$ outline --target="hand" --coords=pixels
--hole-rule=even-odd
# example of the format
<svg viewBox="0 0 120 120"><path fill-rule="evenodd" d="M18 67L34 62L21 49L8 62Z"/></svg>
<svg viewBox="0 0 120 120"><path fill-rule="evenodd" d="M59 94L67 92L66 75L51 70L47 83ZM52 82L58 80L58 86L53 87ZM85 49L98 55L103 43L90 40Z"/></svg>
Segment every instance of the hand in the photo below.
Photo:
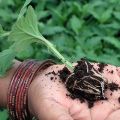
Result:
<svg viewBox="0 0 120 120"><path fill-rule="evenodd" d="M107 90L106 95L109 99L109 101L102 101L96 102L93 108L89 109L87 103L82 103L78 100L73 100L66 96L67 92L66 88L64 86L60 81L61 81L59 77L56 75L51 74L45 75L53 71L56 73L65 66L63 65L54 65L43 71L39 74L31 85L29 91L29 107L31 111L38 119L43 120L118 120L120 119L120 115L118 113L120 112L119 108L120 104L118 103L118 99L120 92L120 91L115 91L111 97L111 92ZM120 79L116 70L116 67L112 66L107 66L104 71L103 74L104 77L110 82L114 81L120 84ZM107 73L112 70L114 71L113 74ZM97 69L97 65L95 64L94 65ZM108 69L109 71L106 70Z"/></svg>
<svg viewBox="0 0 120 120"><path fill-rule="evenodd" d="M119 103L118 99L120 96L120 90L112 92L109 89L105 94L105 95L108 99L108 101L104 101L106 100L102 101L96 102L94 107L92 108L91 109L91 114L92 120L120 120L120 101ZM114 67L116 66L109 65L105 67L103 72L102 74L108 81L108 83L114 82L120 85L120 68ZM97 64L94 64L94 66L97 70L98 67Z"/></svg>
<svg viewBox="0 0 120 120"><path fill-rule="evenodd" d="M28 95L29 103L29 108L34 115L37 116L38 119L43 120L91 120L90 113L90 109L88 109L88 105L86 103L82 103L78 100L73 100L69 98L66 94L67 94L67 91L63 84L62 84L60 79L58 75L50 74L49 73L54 71L55 73L59 73L57 72L65 66L63 65L54 65L41 72L36 78L31 85L29 89L29 97Z"/></svg>

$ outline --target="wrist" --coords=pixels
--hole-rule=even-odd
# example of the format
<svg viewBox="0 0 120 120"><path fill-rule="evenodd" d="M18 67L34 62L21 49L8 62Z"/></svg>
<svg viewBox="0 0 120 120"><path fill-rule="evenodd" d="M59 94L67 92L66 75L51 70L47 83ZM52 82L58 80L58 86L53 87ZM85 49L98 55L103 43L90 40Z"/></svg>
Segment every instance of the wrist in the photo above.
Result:
<svg viewBox="0 0 120 120"><path fill-rule="evenodd" d="M47 94L43 94L45 89L47 90L49 85L47 87L47 84L49 84L49 79L51 79L51 75L48 75L46 80L46 75L53 72L54 71L56 73L64 67L64 65L53 65L49 67L39 73L34 79L34 80L31 84L28 90L28 108L32 116L37 116L35 117L39 118L39 115L40 107L38 107L42 101L43 99L46 95ZM56 78L57 80L57 75ZM44 86L46 87L43 87Z"/></svg>
<svg viewBox="0 0 120 120"><path fill-rule="evenodd" d="M50 68L48 66L48 68L42 71L38 74L37 75L32 82L29 87L28 92L28 109L30 113L31 116L37 116L38 109L36 109L36 105L37 107L39 103L36 102L36 99L40 99L40 96L38 97L39 96L34 93L38 92L38 93L43 91L40 89L43 89L39 86L43 86L40 84L42 84L42 80L41 76L43 76L45 72L46 71ZM37 91L38 90L40 91Z"/></svg>
<svg viewBox="0 0 120 120"><path fill-rule="evenodd" d="M13 77L11 79L8 90L7 103L7 105L10 117L12 118L10 119L24 119L24 118L28 119L32 119L30 114L30 110L28 108L29 104L28 106L28 90L30 86L30 85L33 81L33 80L38 73L39 73L48 67L54 64L54 62L50 60L43 61L39 62L41 61L30 59L32 60L26 60L22 62L14 73Z"/></svg>
<svg viewBox="0 0 120 120"><path fill-rule="evenodd" d="M14 63L14 64L10 70L9 70L5 76L0 78L0 92L1 90L0 95L0 107L2 107L6 108L7 106L7 97L9 84L12 77L14 73L18 66L19 66L20 62L15 60Z"/></svg>

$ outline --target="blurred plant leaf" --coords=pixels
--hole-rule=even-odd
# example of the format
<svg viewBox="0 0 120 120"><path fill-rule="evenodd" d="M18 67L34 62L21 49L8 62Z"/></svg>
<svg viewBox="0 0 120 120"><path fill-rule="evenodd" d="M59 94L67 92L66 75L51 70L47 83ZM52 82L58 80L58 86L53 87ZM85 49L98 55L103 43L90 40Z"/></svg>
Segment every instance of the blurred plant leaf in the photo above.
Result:
<svg viewBox="0 0 120 120"><path fill-rule="evenodd" d="M37 17L32 17L31 12L27 20L26 17L22 17L27 22L24 24L17 21L18 24L16 30L14 27L14 35L12 27L12 32L13 36L8 39L14 42L11 48L15 48L17 52L18 57L22 59L29 57L34 58L44 59L49 58L53 58L55 59L53 55L48 52L43 46L37 46L36 43L32 49L27 46L34 42L36 34L36 26L40 27L38 33L39 35L39 31L49 39L55 44L58 50L65 56L74 61L84 56L91 60L98 61L102 61L108 63L115 64L119 65L120 61L119 53L120 51L120 24L119 22L120 4L119 0L111 0L107 1L99 0L76 1L72 0L68 1L69 0L59 1L49 0L41 1L35 0L30 3L34 7L38 17L38 21L37 26L33 19ZM6 1L0 4L0 22L5 30L10 30L10 26L13 24L16 19L18 13L24 1L15 0L11 0L12 2L10 3ZM10 42L6 47L6 40L5 42L6 37L0 40L0 46L1 50L9 48ZM114 59L107 60L110 56L114 56ZM25 32L29 30L29 35ZM31 35L35 35L34 40ZM27 27L30 22L31 26ZM17 32L18 27L21 28ZM27 52L31 50L31 53ZM21 16L24 14L24 10L23 13ZM25 10L27 6L26 4Z"/></svg>
<svg viewBox="0 0 120 120"><path fill-rule="evenodd" d="M42 33L44 35L53 35L59 33L66 31L65 30L63 27L59 26L50 26L52 27L48 26L46 30L46 26L43 30Z"/></svg>
<svg viewBox="0 0 120 120"><path fill-rule="evenodd" d="M24 60L28 58L32 57L33 53L34 55L34 50L32 46L31 45L25 46L25 48L18 51L17 49L18 53L17 51L16 57L20 59Z"/></svg>
<svg viewBox="0 0 120 120"><path fill-rule="evenodd" d="M37 18L38 16L39 21L44 18L48 17L50 14L50 12L48 11L39 11L37 14Z"/></svg>
<svg viewBox="0 0 120 120"><path fill-rule="evenodd" d="M70 20L70 26L73 31L77 34L78 34L83 24L83 21L82 21L76 16L74 14Z"/></svg>
<svg viewBox="0 0 120 120"><path fill-rule="evenodd" d="M5 50L1 52L0 53L0 76L3 76L6 72L11 66L14 58L15 57L15 53L14 52L12 49L8 49L6 50Z"/></svg>
<svg viewBox="0 0 120 120"><path fill-rule="evenodd" d="M9 32L3 30L1 23L0 26L0 37L4 37L9 35Z"/></svg>
<svg viewBox="0 0 120 120"><path fill-rule="evenodd" d="M108 8L108 9L104 11L104 14L103 12L101 17L100 15L100 22L103 23L107 21L109 18L110 20L110 18L112 14L112 8Z"/></svg>
<svg viewBox="0 0 120 120"><path fill-rule="evenodd" d="M119 21L120 19L120 12L116 11L113 12L113 13L116 19L117 18Z"/></svg>
<svg viewBox="0 0 120 120"><path fill-rule="evenodd" d="M111 44L115 47L119 49L120 49L120 40L119 42L116 38L112 37L103 37L103 40Z"/></svg>
<svg viewBox="0 0 120 120"><path fill-rule="evenodd" d="M4 111L0 112L0 116L1 120L7 120L8 118L8 111L6 110L2 110Z"/></svg>
<svg viewBox="0 0 120 120"><path fill-rule="evenodd" d="M5 31L3 29L1 23L0 25L0 37L4 35Z"/></svg>
<svg viewBox="0 0 120 120"><path fill-rule="evenodd" d="M19 19L23 16L26 11L27 7L32 0L26 0L23 6L20 11L19 16L18 14L18 19Z"/></svg>

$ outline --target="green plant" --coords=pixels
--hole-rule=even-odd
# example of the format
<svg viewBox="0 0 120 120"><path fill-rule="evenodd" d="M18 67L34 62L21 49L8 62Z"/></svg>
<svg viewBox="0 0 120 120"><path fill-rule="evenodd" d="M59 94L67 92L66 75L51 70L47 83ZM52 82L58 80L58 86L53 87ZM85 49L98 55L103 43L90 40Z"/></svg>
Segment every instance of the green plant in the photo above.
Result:
<svg viewBox="0 0 120 120"><path fill-rule="evenodd" d="M2 110L2 112L0 112L0 120L7 120L8 117L7 110Z"/></svg>
<svg viewBox="0 0 120 120"><path fill-rule="evenodd" d="M119 65L120 64L119 60L120 58L119 51L120 47L119 36L118 37L119 31L119 22L116 21L119 20L118 15L119 8L117 7L119 3L117 0L105 1L104 2L100 0L96 1L92 0L88 2L81 2L75 1L77 2L69 1L66 0L60 3L56 1L47 2L49 1L40 2L36 1L31 3L34 5L36 4L35 10L37 14L38 18L38 25L36 31L36 33L40 31L39 35L34 35L37 33L31 34L36 36L32 37L36 39L40 42L38 39L46 40L43 37L40 33L41 33L48 38L55 44L57 49L61 52L62 52L64 56L72 60L74 60L78 59L82 57L87 57L88 59L112 64ZM33 44L29 43L31 44L26 44L21 48L17 47L15 48L20 49L15 53L17 58L21 58L24 59L33 55L34 54L33 58L40 58L45 59L44 54L47 54L47 55L53 57L55 59L53 55L48 53L44 48L40 49L38 44L37 45ZM27 7L26 7L31 1L32 0L27 0L23 6L17 19L18 19L18 22L20 17L24 15L25 12ZM0 32L1 37L9 36L10 33L5 31L0 27L1 31ZM14 47L18 45L19 47L20 42L14 42ZM4 73L8 67L4 66L0 69L7 68L2 72ZM10 47L11 43L12 45L11 41L6 41ZM110 19L112 14L114 15L114 19ZM12 36L8 38L10 38L14 37L15 40L17 38L11 35L10 36ZM111 55L117 56L111 59ZM56 10L52 9L54 5L54 8L56 5ZM102 14L105 9L107 11L103 14ZM14 5L11 1L10 5ZM34 26L35 23L30 23ZM61 56L56 55L60 58ZM38 52L40 51L38 50L42 51L44 52ZM5 52L2 53L2 57L4 53ZM47 8L47 10L43 9ZM26 29L23 27L22 25L23 29ZM3 43L5 42L0 41ZM46 18L49 17L51 18ZM7 44L2 44L5 45ZM32 52L27 52L30 51ZM72 57L67 57L70 56Z"/></svg>
<svg viewBox="0 0 120 120"><path fill-rule="evenodd" d="M42 1L34 0L36 1L31 1L31 3L34 7L38 18L38 26L39 30L42 34L44 36L50 40L63 55L71 61L73 61L77 60L82 57L86 57L91 60L96 61L98 61L108 63L116 65L120 65L120 58L119 51L120 53L119 31L120 27L119 10L120 12L119 6L120 2L117 0L104 1L100 0L94 1L96 0L74 1L73 0L67 1L69 0L58 1L50 0ZM13 25L15 20L17 19L18 13L20 10L20 8L23 3L23 1L15 0L11 0L8 2L2 2L0 5L0 18L1 16L0 22L4 28L6 30L10 30L11 26ZM20 59L33 58L41 59L52 58L56 60L57 60L54 56L47 51L43 46L37 44L33 44L27 46L16 54L16 57ZM6 37L2 38L0 38L0 50L3 51L3 50L8 48L12 43L6 40ZM20 16L25 13L26 5L22 10L22 14L18 15ZM5 14L7 14L9 13L11 18L10 18ZM5 11L4 15L1 11ZM29 3L30 1L31 0L26 1ZM112 59L111 56L115 56ZM12 10L16 10L15 12ZM105 13L102 11L106 11ZM8 31L7 34L9 33Z"/></svg>
<svg viewBox="0 0 120 120"><path fill-rule="evenodd" d="M42 43L48 47L53 54L55 54L55 56L59 58L70 70L73 70L73 68L72 64L63 57L57 50L51 42L50 42L42 36L38 29L38 25L37 18L32 7L30 5L30 8L29 6L25 17L23 16L19 17L17 21L12 28L12 30L8 36L9 41L13 41L13 43L8 50L3 51L0 57L2 59L0 62L1 63L0 70L1 70L0 73L2 74L9 68L12 63L13 60L15 56L15 53L17 53L21 50L25 48L27 46L35 42L38 43ZM8 33L6 33L1 29L1 36L5 36L3 35ZM6 59L4 61L2 58L4 58ZM4 57L8 57L6 58Z"/></svg>

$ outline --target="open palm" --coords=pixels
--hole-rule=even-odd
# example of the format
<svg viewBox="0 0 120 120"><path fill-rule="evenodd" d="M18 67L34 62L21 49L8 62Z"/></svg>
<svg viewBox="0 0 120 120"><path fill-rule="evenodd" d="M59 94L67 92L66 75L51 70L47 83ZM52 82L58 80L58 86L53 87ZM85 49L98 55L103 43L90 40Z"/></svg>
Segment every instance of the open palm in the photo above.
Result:
<svg viewBox="0 0 120 120"><path fill-rule="evenodd" d="M100 101L95 103L94 108L93 106L90 110L86 102L82 103L78 100L72 100L69 96L68 98L67 93L68 93L65 87L62 83L58 75L55 74L65 66L63 65L54 65L41 72L36 78L34 82L33 82L29 91L30 95L29 101L30 103L30 107L32 110L32 112L38 119L43 120L120 120L119 109L120 104L119 106L118 98L120 95L120 91L116 91L111 94L110 90L106 92L106 96L110 99L107 101ZM120 79L118 76L118 72L116 71L116 67L111 66L107 66L104 71L103 74L104 78L105 77L109 80L108 82L114 81L120 84ZM112 70L112 69L114 70L114 74L111 74L108 72ZM96 64L93 66L97 67ZM109 67L109 71L107 71L107 70Z"/></svg>

